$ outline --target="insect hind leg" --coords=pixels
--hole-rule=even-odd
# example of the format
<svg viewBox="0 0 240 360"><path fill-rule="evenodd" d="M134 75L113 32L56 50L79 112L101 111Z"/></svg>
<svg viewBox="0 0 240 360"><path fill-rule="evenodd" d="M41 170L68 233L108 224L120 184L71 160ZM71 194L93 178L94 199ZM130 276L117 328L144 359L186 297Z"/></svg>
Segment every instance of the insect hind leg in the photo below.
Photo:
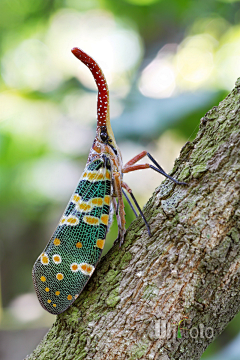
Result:
<svg viewBox="0 0 240 360"><path fill-rule="evenodd" d="M122 192L124 195L129 205L134 213L137 219L138 215L129 198L126 193L123 189L122 187Z"/></svg>
<svg viewBox="0 0 240 360"><path fill-rule="evenodd" d="M118 237L120 240L120 246L123 244L126 230L125 229L125 216L124 205L123 201L122 192L121 188L122 188L121 174L119 172L115 172L113 173L114 187L118 200L118 207L117 216L118 224L118 228L119 234L118 232Z"/></svg>
<svg viewBox="0 0 240 360"><path fill-rule="evenodd" d="M149 225L139 205L134 195L133 194L131 189L126 183L122 182L122 187L123 187L127 190L131 197L141 216L146 226L149 235L151 238L151 233ZM132 205L130 205L132 209ZM135 210L134 213L136 214Z"/></svg>

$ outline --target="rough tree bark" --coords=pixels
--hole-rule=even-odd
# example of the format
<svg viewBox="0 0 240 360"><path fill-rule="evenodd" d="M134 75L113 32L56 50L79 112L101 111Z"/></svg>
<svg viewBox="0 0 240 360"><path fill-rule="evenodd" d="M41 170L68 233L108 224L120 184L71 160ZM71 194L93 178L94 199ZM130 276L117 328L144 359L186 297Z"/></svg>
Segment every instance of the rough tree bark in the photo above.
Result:
<svg viewBox="0 0 240 360"><path fill-rule="evenodd" d="M81 295L69 310L57 317L56 322L36 349L27 359L59 359L102 359L156 359L160 360L179 359L198 359L211 341L221 333L240 308L240 176L240 78L233 91L220 104L209 111L201 120L200 129L196 138L192 143L186 143L176 161L171 174L180 180L188 182L190 186L177 186L167 179L156 189L153 196L148 202L144 210L152 231L152 237L149 238L143 221L139 218L134 221L128 230L125 242L120 251L116 244L101 261L94 275ZM181 338L177 337L177 325L185 317L189 318L184 321L184 330L180 330Z"/></svg>

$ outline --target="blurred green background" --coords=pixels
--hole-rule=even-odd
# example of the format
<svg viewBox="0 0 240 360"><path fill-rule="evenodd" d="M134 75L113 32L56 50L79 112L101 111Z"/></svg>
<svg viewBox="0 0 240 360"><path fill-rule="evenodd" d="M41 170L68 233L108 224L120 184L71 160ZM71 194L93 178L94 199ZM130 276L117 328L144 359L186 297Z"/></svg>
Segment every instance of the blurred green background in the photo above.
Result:
<svg viewBox="0 0 240 360"><path fill-rule="evenodd" d="M31 270L33 263L48 241L76 185L84 167L95 134L96 116L96 87L89 70L71 54L71 47L78 46L91 55L101 66L109 84L112 127L125 161L146 148L166 170L170 172L174 161L185 142L194 138L198 130L199 119L213 106L217 105L233 87L240 74L240 2L232 0L86 0L0 0L0 54L1 60L0 95L0 239L1 291L0 356L2 360L20 359L32 350L55 318L43 310L38 303L33 289ZM239 360L239 317L236 317L220 337L208 349L202 358ZM160 175L147 171L125 175L142 207L163 179ZM108 236L107 251L118 233L115 222ZM133 220L134 216L127 206L127 225Z"/></svg>

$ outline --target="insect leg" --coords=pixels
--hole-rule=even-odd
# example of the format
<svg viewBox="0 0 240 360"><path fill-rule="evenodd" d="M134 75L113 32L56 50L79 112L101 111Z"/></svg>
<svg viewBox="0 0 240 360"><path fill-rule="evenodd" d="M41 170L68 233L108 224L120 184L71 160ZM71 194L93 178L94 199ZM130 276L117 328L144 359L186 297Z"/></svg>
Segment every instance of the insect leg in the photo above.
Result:
<svg viewBox="0 0 240 360"><path fill-rule="evenodd" d="M149 158L154 164L155 165L156 165L158 169L157 169L151 165L149 166L156 171L161 173L161 174L175 182L175 183L183 185L188 185L188 184L184 182L180 182L174 178L170 176L167 174L166 173L158 163L151 155L151 154L147 152L147 154L146 154Z"/></svg>
<svg viewBox="0 0 240 360"><path fill-rule="evenodd" d="M177 184L182 185L188 185L184 182L181 182L172 177L166 173L153 157L146 151L143 151L125 164L122 171L125 173L142 169L145 169L150 168L158 172L164 176L168 178ZM147 155L149 158L157 167L154 166L150 164L145 164L133 165Z"/></svg>
<svg viewBox="0 0 240 360"><path fill-rule="evenodd" d="M123 189L122 187L122 191L127 201L130 206L136 217L137 219L138 215L136 211L131 202L126 193Z"/></svg>
<svg viewBox="0 0 240 360"><path fill-rule="evenodd" d="M114 244L118 242L119 239L120 241L120 233L119 229L121 228L121 221L120 216L118 212L119 207L119 203L117 202L115 197L113 197L112 200L116 216L118 227L118 235L115 241L114 240Z"/></svg>
<svg viewBox="0 0 240 360"><path fill-rule="evenodd" d="M151 236L151 233L150 228L144 215L136 199L133 194L131 189L126 183L122 182L122 187L124 187L128 192L132 198L134 203L136 206L141 216L144 221L145 225L146 225L149 236Z"/></svg>
<svg viewBox="0 0 240 360"><path fill-rule="evenodd" d="M124 165L123 170L126 167L133 165L147 155L147 151L143 151L137 155L130 160Z"/></svg>
<svg viewBox="0 0 240 360"><path fill-rule="evenodd" d="M124 206L121 188L121 176L119 172L114 172L113 175L114 182L114 186L118 200L118 210L120 222L119 225L119 230L120 246L123 244L125 232L126 232L125 227L125 215Z"/></svg>
<svg viewBox="0 0 240 360"><path fill-rule="evenodd" d="M113 198L114 200L114 206L116 217L118 215L119 217L119 212L118 214L119 208L119 203L115 200L117 199Z"/></svg>

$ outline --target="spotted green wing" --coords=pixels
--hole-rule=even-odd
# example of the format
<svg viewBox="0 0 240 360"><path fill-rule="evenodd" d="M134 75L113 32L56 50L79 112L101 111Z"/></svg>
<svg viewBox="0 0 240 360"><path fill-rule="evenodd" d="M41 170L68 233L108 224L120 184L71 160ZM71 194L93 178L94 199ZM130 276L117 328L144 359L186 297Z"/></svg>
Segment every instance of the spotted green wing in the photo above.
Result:
<svg viewBox="0 0 240 360"><path fill-rule="evenodd" d="M51 239L43 252L36 261L33 267L33 280L36 292L39 300L44 309L53 314L58 314L63 312L73 303L85 286L93 272L100 258L104 244L109 221L111 193L111 162L105 155L87 165L76 189L72 196L68 205Z"/></svg>

